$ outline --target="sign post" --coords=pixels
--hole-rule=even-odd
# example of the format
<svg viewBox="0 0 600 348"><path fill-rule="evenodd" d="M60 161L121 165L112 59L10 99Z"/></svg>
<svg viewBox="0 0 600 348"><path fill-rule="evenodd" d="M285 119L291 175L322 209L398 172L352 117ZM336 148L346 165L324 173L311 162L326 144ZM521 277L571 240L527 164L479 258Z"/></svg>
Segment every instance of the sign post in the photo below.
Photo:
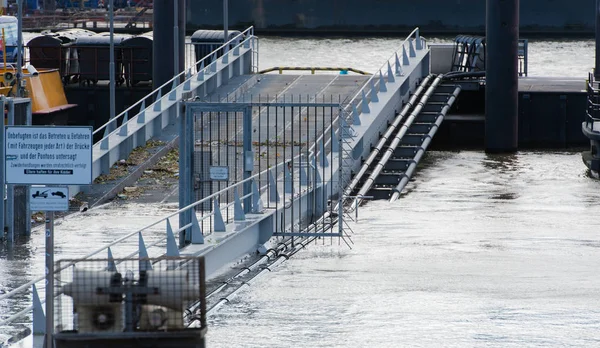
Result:
<svg viewBox="0 0 600 348"><path fill-rule="evenodd" d="M53 301L54 291L54 211L47 211L45 214L45 226L46 246L45 250L46 276L45 305L46 309L45 318L46 322L45 341L45 348L54 348L53 339L54 315L54 305Z"/></svg>
<svg viewBox="0 0 600 348"><path fill-rule="evenodd" d="M35 186L31 186L29 191L30 197L30 207L31 211L45 211L45 270L46 284L45 303L46 311L45 324L46 328L45 347L53 347L53 340L52 336L54 323L54 305L53 301L54 293L54 211L68 211L68 204L69 198L68 187Z"/></svg>
<svg viewBox="0 0 600 348"><path fill-rule="evenodd" d="M29 198L31 211L45 211L45 252L46 300L45 304L46 326L45 347L53 348L54 311L54 211L68 211L69 195L67 186L38 186L42 185L92 185L92 148L93 144L92 127L6 126L4 136L4 154L5 184L11 184L30 185Z"/></svg>

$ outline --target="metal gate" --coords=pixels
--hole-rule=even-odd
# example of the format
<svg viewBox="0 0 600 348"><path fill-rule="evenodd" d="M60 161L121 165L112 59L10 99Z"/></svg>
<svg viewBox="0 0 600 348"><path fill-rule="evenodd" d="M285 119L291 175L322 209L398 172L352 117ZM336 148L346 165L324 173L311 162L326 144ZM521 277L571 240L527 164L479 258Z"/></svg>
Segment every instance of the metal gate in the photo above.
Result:
<svg viewBox="0 0 600 348"><path fill-rule="evenodd" d="M344 145L339 136L338 117L342 112L339 101L319 101L309 97L288 98L260 96L251 102L232 103L210 102L188 102L181 126L186 131L181 133L180 146L180 206L184 207L212 194L214 198L195 206L203 234L208 234L214 227L214 212L220 208L225 224L234 222L236 202L241 202L245 213L252 212L252 194L264 197L261 201L262 208L277 210L274 235L303 235L309 228L321 231L330 229L331 221L322 218L324 213L338 205L337 199L343 191L340 169L343 165L340 147ZM180 226L186 226L191 220L191 210L180 215ZM240 190L227 188L245 180ZM339 163L331 163L334 151Z"/></svg>

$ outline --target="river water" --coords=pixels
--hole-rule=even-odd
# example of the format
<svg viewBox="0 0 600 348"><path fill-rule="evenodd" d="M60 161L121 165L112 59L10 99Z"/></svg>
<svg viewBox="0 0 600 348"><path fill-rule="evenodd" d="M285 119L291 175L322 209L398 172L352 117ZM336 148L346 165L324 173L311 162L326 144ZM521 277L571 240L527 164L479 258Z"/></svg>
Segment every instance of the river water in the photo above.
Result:
<svg viewBox="0 0 600 348"><path fill-rule="evenodd" d="M522 152L506 156L492 156L479 152L429 152L401 199L394 203L372 202L360 209L360 223L353 225L353 249L340 245L313 245L256 282L210 318L208 339L209 347L360 347L437 346L460 347L500 346L600 346L600 307L597 303L600 281L596 275L600 249L600 238L595 234L600 224L597 218L600 182L588 177L579 150L568 152ZM290 38L268 37L260 40L260 69L276 66L346 66L373 72L386 60L401 41L393 38ZM58 258L79 256L126 233L173 208L107 205L91 213L91 218L56 236ZM529 76L565 76L586 78L594 59L593 40L552 40L531 40L529 48ZM37 229L18 255L0 254L0 290L9 289L43 273L43 232ZM429 43L450 42L448 38L431 38ZM30 303L29 296L20 307Z"/></svg>
<svg viewBox="0 0 600 348"><path fill-rule="evenodd" d="M400 200L392 204L382 201L372 202L360 209L359 223L353 226L353 249L336 245L313 245L243 292L210 319L208 341L210 347L444 347L600 346L600 307L597 303L600 280L596 275L600 249L598 210L600 183L588 176L579 152L522 152L507 156L489 156L483 152L430 152ZM267 38L261 40L260 68L278 65L344 65L373 72L389 55L394 40L387 38L357 39ZM568 76L586 78L595 58L593 40L533 40L529 45L530 76ZM432 38L430 42L450 42L446 39Z"/></svg>

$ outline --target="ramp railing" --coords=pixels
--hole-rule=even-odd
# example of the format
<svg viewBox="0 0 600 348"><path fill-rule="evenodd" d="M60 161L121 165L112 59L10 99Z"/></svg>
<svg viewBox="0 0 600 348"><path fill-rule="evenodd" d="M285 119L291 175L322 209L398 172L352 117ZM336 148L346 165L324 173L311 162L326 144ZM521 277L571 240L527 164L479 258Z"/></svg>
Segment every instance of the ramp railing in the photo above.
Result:
<svg viewBox="0 0 600 348"><path fill-rule="evenodd" d="M273 170L281 170L285 162L281 162L273 167L256 174L249 178L237 182L221 190L216 192L130 233L77 259L80 260L88 260L98 256L101 252L106 252L108 260L112 260L113 256L128 259L133 257L148 258L151 253L153 257L167 256L180 257L177 237L176 236L187 229L191 229L191 243L204 243L204 239L215 233L225 232L227 224L236 221L243 221L245 217L243 203L249 197L251 204L250 212L258 212L264 208L261 198L261 192L266 191L266 187L259 188L255 183L262 176ZM0 296L0 303L11 299L33 288L35 299L37 295L37 289L43 289L44 276L40 276ZM192 214L193 218L192 223L177 228L178 222L171 223L172 219L177 220L180 214L189 211L195 212L196 207L208 204L213 204L214 209L209 212L203 212L201 217L197 219L196 214ZM39 303L35 303L0 321L0 327L4 327L29 315L36 305L40 306L46 301L42 299ZM158 228L165 231L165 236L155 239L147 245L143 236L149 239L151 234L155 234ZM218 198L225 195L231 195L237 197L233 202L226 204L219 204ZM254 188L249 194L240 197L239 193L247 183L251 183ZM55 270L57 274L65 269L74 265L73 263L63 263ZM36 328L34 324L34 333L40 333L41 328ZM113 248L118 245L120 249L113 253ZM205 221L211 221L210 225L204 224ZM148 249L154 250L149 254ZM231 217L225 220L226 215ZM34 311L34 316L39 314Z"/></svg>
<svg viewBox="0 0 600 348"><path fill-rule="evenodd" d="M419 28L417 27L403 40L401 44L380 67L354 95L348 100L343 101L343 120L336 118L330 127L337 129L337 133L341 133L343 141L347 143L347 138L353 137L354 130L352 126L361 124L361 115L370 113L369 103L379 101L378 93L387 91L386 83L393 82L404 75L402 66L409 65L410 59L416 57L418 51L423 50L426 46L426 40L420 36ZM356 197L345 196L343 200L343 206L349 208L342 211L351 219L349 214L356 206ZM351 183L351 172L349 166L344 166L347 170L343 172L341 180L346 187ZM346 153L341 161L347 161L352 154ZM329 128L323 133L326 134L329 132ZM328 147L330 140L325 143ZM342 128L343 132L338 131Z"/></svg>
<svg viewBox="0 0 600 348"><path fill-rule="evenodd" d="M251 57L254 56L257 45L253 27L250 27L213 51L211 54L201 59L193 66L180 73L116 116L94 131L94 137L103 134L101 139L94 144L93 157L93 180L102 174L108 174L111 166L117 161L128 156L135 147L142 146L151 138L157 135L169 124L174 124L178 114L178 110L169 110L183 98L196 92L197 88L210 78L216 75L242 56L244 52L251 51ZM214 59L219 51L237 41L241 41L223 54L219 59ZM225 82L225 78L219 79L215 78L216 84ZM166 89L171 89L168 93L163 94ZM193 69L197 70L196 74L192 74ZM253 66L249 64L249 70ZM239 39L244 36L244 40ZM76 194L78 190L74 190Z"/></svg>
<svg viewBox="0 0 600 348"><path fill-rule="evenodd" d="M426 44L426 40L420 36L419 28L417 27L408 35L402 43L380 67L354 95L348 100L349 97L342 101L343 110L324 131L316 142L323 141L325 149L330 149L332 140L323 138L326 134L330 134L332 127L336 135L345 139L353 135L353 130L352 125L360 125L360 114L370 113L369 103L379 101L377 93L387 91L386 82L395 82L395 78L403 75L402 65L408 65L409 59L416 56L416 51L424 49ZM343 175L343 182L349 185L350 179L350 168ZM310 147L309 151L315 152L315 145ZM343 115L342 119L339 118Z"/></svg>

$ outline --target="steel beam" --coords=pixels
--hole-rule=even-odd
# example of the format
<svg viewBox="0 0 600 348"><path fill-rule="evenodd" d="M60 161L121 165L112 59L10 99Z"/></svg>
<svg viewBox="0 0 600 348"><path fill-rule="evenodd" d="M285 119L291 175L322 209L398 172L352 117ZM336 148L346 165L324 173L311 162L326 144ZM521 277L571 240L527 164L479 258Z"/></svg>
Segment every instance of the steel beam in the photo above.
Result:
<svg viewBox="0 0 600 348"><path fill-rule="evenodd" d="M600 22L600 0L596 0L595 13L595 63L594 76L596 79L600 79Z"/></svg>
<svg viewBox="0 0 600 348"><path fill-rule="evenodd" d="M158 88L184 69L185 65L184 59L185 59L184 49L185 45L185 0L177 0L177 6L174 6L173 0L153 0L153 7L153 89ZM176 67L174 57L178 55L178 67ZM174 36L178 37L179 45L174 42ZM173 55L164 53L169 50L173 50ZM163 92L163 94L169 91L168 86ZM174 28L178 30L177 36L174 33ZM179 18L176 24L173 18ZM175 9L180 13L176 16Z"/></svg>
<svg viewBox="0 0 600 348"><path fill-rule="evenodd" d="M518 144L518 50L519 28L519 0L487 0L486 23L486 86L485 97L486 101L485 112L486 116L485 125L485 144L486 152L513 152L517 150Z"/></svg>

